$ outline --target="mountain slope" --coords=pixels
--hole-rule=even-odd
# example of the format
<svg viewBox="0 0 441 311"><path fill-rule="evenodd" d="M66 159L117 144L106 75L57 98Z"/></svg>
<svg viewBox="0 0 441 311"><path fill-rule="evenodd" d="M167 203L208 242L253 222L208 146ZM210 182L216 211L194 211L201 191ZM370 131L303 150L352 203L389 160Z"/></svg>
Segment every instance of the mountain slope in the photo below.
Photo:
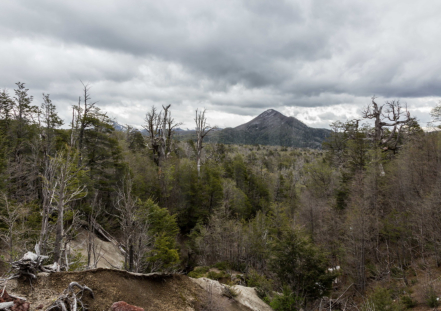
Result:
<svg viewBox="0 0 441 311"><path fill-rule="evenodd" d="M216 139L220 142L230 144L251 144L274 145L298 147L321 148L321 144L330 133L328 129L319 129L309 127L300 121L293 117L288 117L273 109L269 109L258 116L254 119L246 123L234 128L228 128L218 132Z"/></svg>

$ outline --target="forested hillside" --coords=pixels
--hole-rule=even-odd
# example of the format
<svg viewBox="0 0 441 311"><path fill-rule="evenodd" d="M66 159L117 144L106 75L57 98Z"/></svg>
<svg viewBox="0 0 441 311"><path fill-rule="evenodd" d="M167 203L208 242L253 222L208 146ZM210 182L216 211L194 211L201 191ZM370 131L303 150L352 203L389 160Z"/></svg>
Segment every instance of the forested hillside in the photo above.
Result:
<svg viewBox="0 0 441 311"><path fill-rule="evenodd" d="M359 120L333 123L331 135L320 150L274 146L209 144L203 140L209 130L203 113L196 113L197 139L178 142L173 139L173 130L178 124L169 116L174 107L149 108L146 112L145 135L130 126L124 131L115 131L112 120L96 104L86 84L77 106L72 106L72 119L64 126L49 95L37 99L30 97L24 83L18 83L14 94L0 93L0 229L2 261L14 261L38 244L42 254L48 255L60 270L94 268L95 244L89 243L87 259L67 250L67 245L81 228L96 233L103 229L116 237L125 255L125 269L136 272L181 272L196 276L207 272L207 266L216 266L226 274L234 270L242 273L245 284L256 287L260 295L276 310L294 310L326 307L330 309L397 310L417 305L436 306L438 269L441 264L441 135L437 132L426 133L399 102L368 103L360 119L373 121L371 126ZM412 288L424 279L422 299L412 295ZM441 107L433 107L433 120L439 121Z"/></svg>

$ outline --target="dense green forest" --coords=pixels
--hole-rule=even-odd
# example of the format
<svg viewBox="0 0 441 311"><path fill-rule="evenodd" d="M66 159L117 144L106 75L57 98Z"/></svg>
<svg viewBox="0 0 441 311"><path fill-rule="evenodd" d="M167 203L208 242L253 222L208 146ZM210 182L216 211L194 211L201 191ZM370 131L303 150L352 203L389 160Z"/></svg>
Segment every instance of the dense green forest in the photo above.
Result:
<svg viewBox="0 0 441 311"><path fill-rule="evenodd" d="M332 123L332 134L320 150L256 145L227 145L202 142L207 130L205 114L199 114L201 135L187 141L173 140L173 128L178 125L170 116L173 107L150 108L146 112L145 134L129 126L123 131L115 131L112 120L93 102L87 84L77 105L72 107L72 119L65 125L57 114L56 106L46 94L39 100L30 97L24 83L18 83L13 95L4 90L0 94L0 220L2 259L6 262L16 260L36 245L62 269L84 269L93 267L93 244L89 245L88 259L68 251L67 245L80 229L97 232L102 229L116 237L125 253L125 269L137 272L154 272L159 271L189 273L193 276L206 272L206 267L215 266L224 271L241 272L246 285L256 286L260 295L276 310L293 310L321 307L327 297L327 308L343 310L350 306L371 310L396 310L413 306L409 288L415 284L417 274L427 276L426 301L430 306L437 304L434 286L430 282L438 277L436 270L441 264L441 137L437 131L425 132L399 102L376 103L374 98L358 120ZM440 107L434 107L432 114L435 127L440 115ZM362 120L373 120L371 125Z"/></svg>

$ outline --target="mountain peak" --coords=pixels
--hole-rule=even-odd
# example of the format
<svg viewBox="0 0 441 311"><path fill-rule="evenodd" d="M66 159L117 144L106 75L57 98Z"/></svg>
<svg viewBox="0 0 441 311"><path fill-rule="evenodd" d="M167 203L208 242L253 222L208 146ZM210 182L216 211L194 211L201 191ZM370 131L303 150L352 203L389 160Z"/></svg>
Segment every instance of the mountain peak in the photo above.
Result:
<svg viewBox="0 0 441 311"><path fill-rule="evenodd" d="M286 116L274 109L268 109L250 121L234 128L224 130L221 134L221 140L226 143L236 143L259 144L278 145L298 147L305 147L320 148L322 142L328 134L330 130L311 128L296 118Z"/></svg>
<svg viewBox="0 0 441 311"><path fill-rule="evenodd" d="M284 116L283 114L273 109L269 109L265 111L258 116L258 117L273 116L280 115Z"/></svg>
<svg viewBox="0 0 441 311"><path fill-rule="evenodd" d="M293 117L288 117L274 109L268 109L262 113L252 120L235 128L238 129L243 129L241 130L247 129L254 128L252 129L265 127L266 128L276 128L283 124L287 124L292 127L299 128L308 128L305 124Z"/></svg>

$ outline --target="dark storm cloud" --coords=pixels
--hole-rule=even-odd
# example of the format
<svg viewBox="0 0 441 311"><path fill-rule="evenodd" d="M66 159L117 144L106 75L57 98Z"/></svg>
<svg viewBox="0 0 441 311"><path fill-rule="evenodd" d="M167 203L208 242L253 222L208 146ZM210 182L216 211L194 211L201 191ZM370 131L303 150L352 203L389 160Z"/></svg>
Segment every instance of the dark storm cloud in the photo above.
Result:
<svg viewBox="0 0 441 311"><path fill-rule="evenodd" d="M274 59L294 58L298 60L309 60L330 55L327 46L329 38L321 25L307 21L304 10L299 5L283 2L271 4L267 1L225 2L216 5L208 4L202 6L196 2L183 4L169 1L160 6L154 2L121 1L93 1L86 4L79 1L15 1L6 1L6 8L0 16L3 21L3 28L12 29L9 35L33 38L48 36L67 42L113 51L118 51L139 56L154 55L169 60L180 62L187 66L189 70L194 70L208 76L223 79L232 84L241 83L253 87L258 87L279 82L285 78L287 73L273 68L272 63Z"/></svg>
<svg viewBox="0 0 441 311"><path fill-rule="evenodd" d="M91 83L96 96L102 106L128 121L141 122L140 113L152 105L171 103L183 118L192 120L192 111L199 106L206 106L213 110L247 117L259 114L262 109L273 108L281 110L297 106L300 112L309 107L328 121L330 113L319 110L326 106L367 104L372 94L386 98L405 98L420 104L426 103L421 98L441 96L441 64L439 60L441 44L437 38L441 24L438 14L441 4L436 0L408 1L364 1L342 0L276 1L259 0L189 1L166 0L162 1L108 0L79 1L27 0L3 0L0 12L0 86L10 88L15 81L25 81L35 93L49 92L67 108L81 91L80 79ZM123 109L133 106L138 115L134 116ZM350 116L338 112L335 116Z"/></svg>

